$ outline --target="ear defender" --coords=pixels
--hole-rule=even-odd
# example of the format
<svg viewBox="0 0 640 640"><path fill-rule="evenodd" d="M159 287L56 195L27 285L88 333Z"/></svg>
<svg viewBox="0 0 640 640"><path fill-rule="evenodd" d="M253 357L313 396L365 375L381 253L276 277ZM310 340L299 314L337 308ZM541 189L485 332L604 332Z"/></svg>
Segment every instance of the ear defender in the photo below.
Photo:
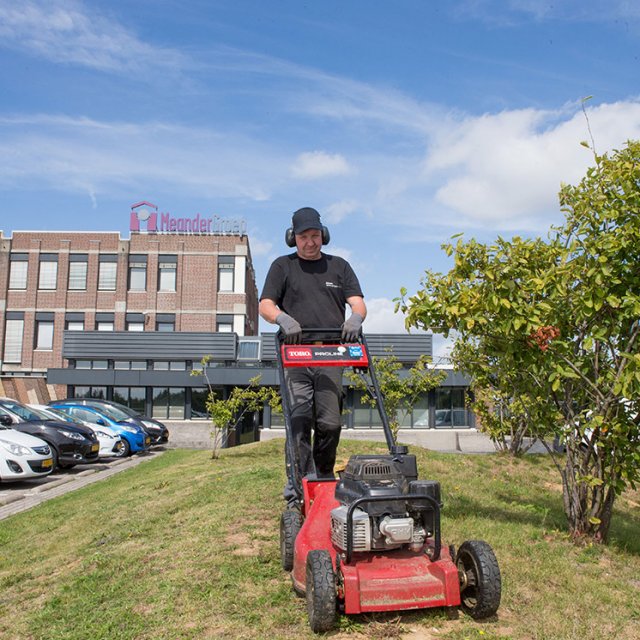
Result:
<svg viewBox="0 0 640 640"><path fill-rule="evenodd" d="M293 227L289 227L285 233L285 242L288 247L295 247L296 245L294 232ZM325 245L329 244L330 240L330 233L327 227L323 225L321 230L322 240L322 244Z"/></svg>

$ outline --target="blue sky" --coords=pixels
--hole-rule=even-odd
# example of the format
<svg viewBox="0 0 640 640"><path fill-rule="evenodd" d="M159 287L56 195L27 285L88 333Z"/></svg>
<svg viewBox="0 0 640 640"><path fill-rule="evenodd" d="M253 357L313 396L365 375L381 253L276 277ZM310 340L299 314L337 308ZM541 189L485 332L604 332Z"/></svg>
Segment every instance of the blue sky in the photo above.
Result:
<svg viewBox="0 0 640 640"><path fill-rule="evenodd" d="M594 96L584 105L598 153L622 146L627 139L640 137L640 4L631 0L565 0L552 3L535 0L325 0L318 2L295 0L84 0L0 0L0 228L6 234L23 229L128 231L130 205L146 199L176 217L201 215L245 218L260 289L271 259L288 250L282 240L292 212L302 206L316 206L333 235L327 250L349 258L360 278L371 313L364 328L371 332L403 329L391 301L403 286L415 291L426 268L446 270L449 264L439 245L456 232L487 241L500 234L542 234L561 219L556 195L562 182L577 182L594 158L579 142L590 138L582 98Z"/></svg>

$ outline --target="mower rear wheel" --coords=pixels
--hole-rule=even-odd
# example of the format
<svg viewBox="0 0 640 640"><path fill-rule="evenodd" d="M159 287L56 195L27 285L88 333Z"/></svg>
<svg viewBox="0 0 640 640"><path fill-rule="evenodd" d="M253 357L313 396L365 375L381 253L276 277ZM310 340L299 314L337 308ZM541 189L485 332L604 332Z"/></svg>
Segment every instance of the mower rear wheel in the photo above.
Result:
<svg viewBox="0 0 640 640"><path fill-rule="evenodd" d="M330 554L327 550L313 550L308 553L306 567L306 594L307 608L310 626L313 632L318 633L330 631L337 625L337 608L336 579Z"/></svg>
<svg viewBox="0 0 640 640"><path fill-rule="evenodd" d="M470 540L462 543L456 555L456 564L460 580L461 608L474 619L487 618L495 614L499 606L501 598L501 576L497 560L493 551L486 542L479 540Z"/></svg>
<svg viewBox="0 0 640 640"><path fill-rule="evenodd" d="M302 526L302 517L299 511L295 510L287 510L282 513L280 525L280 541L281 563L282 567L285 571L289 572L293 569L295 540Z"/></svg>

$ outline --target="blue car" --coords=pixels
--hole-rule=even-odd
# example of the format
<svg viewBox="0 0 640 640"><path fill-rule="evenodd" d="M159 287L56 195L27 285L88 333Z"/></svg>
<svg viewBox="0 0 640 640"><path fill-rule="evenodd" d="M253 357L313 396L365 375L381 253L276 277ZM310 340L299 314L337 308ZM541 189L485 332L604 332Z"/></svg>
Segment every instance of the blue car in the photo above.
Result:
<svg viewBox="0 0 640 640"><path fill-rule="evenodd" d="M106 407L99 409L92 407L61 403L49 403L51 407L75 419L83 422L92 427L101 426L108 426L121 436L124 446L122 457L149 450L151 444L150 437L143 428L128 421L128 415L111 408Z"/></svg>

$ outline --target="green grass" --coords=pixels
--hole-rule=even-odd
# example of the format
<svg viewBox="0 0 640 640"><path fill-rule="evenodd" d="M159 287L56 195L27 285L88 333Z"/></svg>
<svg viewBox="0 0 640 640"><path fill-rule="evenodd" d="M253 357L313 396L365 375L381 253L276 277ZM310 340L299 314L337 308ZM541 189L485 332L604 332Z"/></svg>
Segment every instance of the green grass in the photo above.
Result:
<svg viewBox="0 0 640 640"><path fill-rule="evenodd" d="M0 639L139 640L238 638L296 639L313 637L308 628L304 601L292 592L289 578L280 569L278 531L284 470L281 439L228 450L215 462L206 451L174 450L107 479L0 522ZM488 540L497 554L503 577L503 600L496 619L478 624L464 616L449 621L439 609L385 616L343 618L335 638L447 638L451 640L504 638L525 639L636 640L640 635L640 494L632 491L618 500L609 547L575 547L567 537L557 473L546 456L530 456L518 461L502 455L474 456L439 454L416 448L421 478L441 481L444 503L442 530L445 543L458 545L467 538ZM385 452L382 444L345 441L341 445L340 458L359 452Z"/></svg>

